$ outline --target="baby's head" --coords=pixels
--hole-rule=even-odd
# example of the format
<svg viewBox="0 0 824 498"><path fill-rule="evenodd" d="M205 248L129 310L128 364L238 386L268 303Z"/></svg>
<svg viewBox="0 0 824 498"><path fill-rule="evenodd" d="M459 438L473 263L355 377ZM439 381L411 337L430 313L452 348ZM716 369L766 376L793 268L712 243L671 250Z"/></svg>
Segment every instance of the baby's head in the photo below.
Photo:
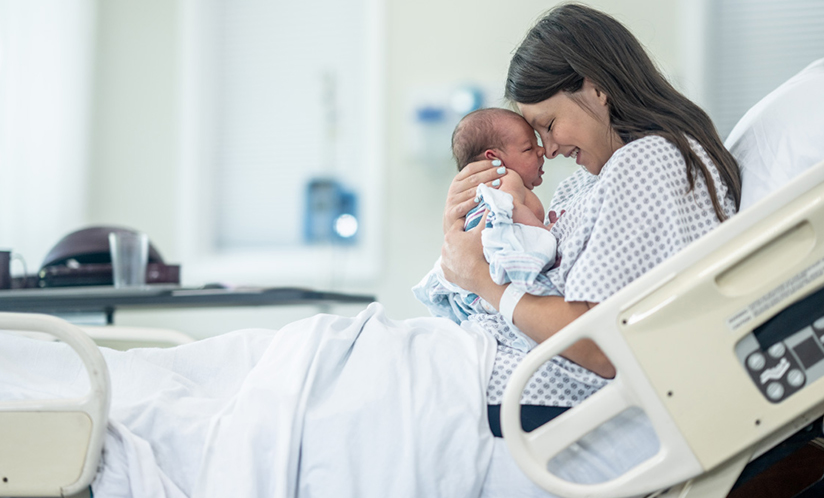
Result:
<svg viewBox="0 0 824 498"><path fill-rule="evenodd" d="M452 151L460 171L471 162L487 159L500 159L507 168L518 173L526 187L530 189L541 184L543 175L544 149L538 144L535 132L522 116L510 110L498 108L489 108L475 111L466 115L458 124L452 135Z"/></svg>

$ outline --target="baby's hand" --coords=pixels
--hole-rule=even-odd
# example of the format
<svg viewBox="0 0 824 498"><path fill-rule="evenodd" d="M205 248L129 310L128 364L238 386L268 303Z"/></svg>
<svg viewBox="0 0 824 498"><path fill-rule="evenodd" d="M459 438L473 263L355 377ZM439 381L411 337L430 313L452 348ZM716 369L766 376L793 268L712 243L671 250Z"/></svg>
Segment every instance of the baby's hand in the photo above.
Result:
<svg viewBox="0 0 824 498"><path fill-rule="evenodd" d="M561 210L560 214L556 213L554 210L550 210L548 214L549 223L548 227L552 227L557 221L560 217L562 215L565 213L565 210Z"/></svg>

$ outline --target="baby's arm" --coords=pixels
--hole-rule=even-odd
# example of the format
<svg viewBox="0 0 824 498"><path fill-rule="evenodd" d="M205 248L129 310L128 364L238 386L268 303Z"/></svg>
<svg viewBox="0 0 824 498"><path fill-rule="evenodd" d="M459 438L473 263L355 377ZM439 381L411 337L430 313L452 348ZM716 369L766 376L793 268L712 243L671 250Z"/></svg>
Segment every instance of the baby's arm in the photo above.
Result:
<svg viewBox="0 0 824 498"><path fill-rule="evenodd" d="M508 170L506 174L503 178L500 190L509 193L513 198L513 212L512 214L513 222L521 224L546 228L543 222L544 212L542 204L535 193L525 187L519 175L512 170Z"/></svg>
<svg viewBox="0 0 824 498"><path fill-rule="evenodd" d="M545 227L543 222L545 214L542 204L537 195L532 191L527 189L525 193L524 205L528 211L541 227Z"/></svg>

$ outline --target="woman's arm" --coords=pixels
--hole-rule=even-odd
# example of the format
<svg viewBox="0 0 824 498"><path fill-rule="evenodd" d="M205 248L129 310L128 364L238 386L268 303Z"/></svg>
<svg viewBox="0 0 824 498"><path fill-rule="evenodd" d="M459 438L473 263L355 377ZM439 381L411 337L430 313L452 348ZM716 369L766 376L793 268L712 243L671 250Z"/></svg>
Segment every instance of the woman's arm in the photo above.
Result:
<svg viewBox="0 0 824 498"><path fill-rule="evenodd" d="M550 337L597 304L582 301L572 302L565 301L563 297L553 296L536 296L525 294L515 308L513 315L513 321L519 329L539 343ZM574 344L562 353L564 357L606 378L613 378L616 372L614 367L609 360L595 343L587 338Z"/></svg>
<svg viewBox="0 0 824 498"><path fill-rule="evenodd" d="M456 222L447 230L442 251L442 266L446 279L477 294L497 309L506 286L495 284L489 273L489 266L483 257L481 239L481 231L486 222L482 222L474 229L464 233L462 223ZM561 297L524 295L513 312L513 321L519 329L539 343L545 340L586 312L594 304L583 302L567 302ZM596 345L591 340L581 340L564 352L563 356L580 365L604 377L612 377L616 374L614 367Z"/></svg>

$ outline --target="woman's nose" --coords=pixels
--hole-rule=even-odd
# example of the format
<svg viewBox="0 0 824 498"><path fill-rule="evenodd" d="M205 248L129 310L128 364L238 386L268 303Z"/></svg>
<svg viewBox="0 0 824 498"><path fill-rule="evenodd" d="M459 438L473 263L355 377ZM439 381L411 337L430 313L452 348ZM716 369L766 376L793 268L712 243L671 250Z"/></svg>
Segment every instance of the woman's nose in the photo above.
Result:
<svg viewBox="0 0 824 498"><path fill-rule="evenodd" d="M559 148L557 144L547 143L545 140L543 146L544 152L544 156L548 159L553 159L557 156L559 152Z"/></svg>

